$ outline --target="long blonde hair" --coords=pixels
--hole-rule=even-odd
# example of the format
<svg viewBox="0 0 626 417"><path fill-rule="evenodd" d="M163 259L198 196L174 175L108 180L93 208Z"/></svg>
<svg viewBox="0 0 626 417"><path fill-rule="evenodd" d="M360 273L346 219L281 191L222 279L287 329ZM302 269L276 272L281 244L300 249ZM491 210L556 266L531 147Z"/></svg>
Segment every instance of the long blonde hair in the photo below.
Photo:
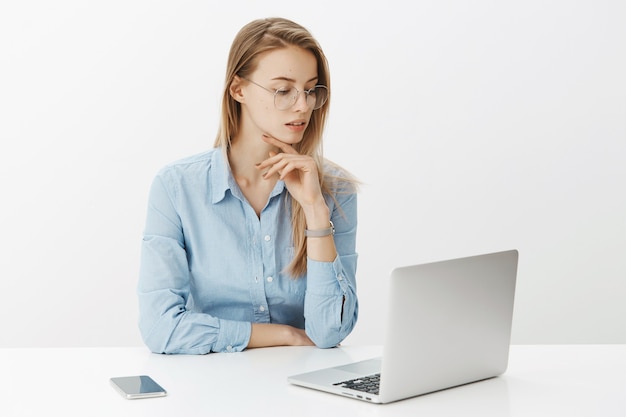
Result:
<svg viewBox="0 0 626 417"><path fill-rule="evenodd" d="M230 88L235 76L246 78L255 70L258 62L256 59L261 53L290 46L296 46L312 52L317 61L318 83L328 87L329 97L324 105L313 112L308 126L301 141L293 146L299 153L311 156L317 164L322 192L334 198L332 193L337 191L339 177L325 176L322 152L322 135L328 113L330 101L330 80L327 60L320 46L307 29L292 21L282 18L267 18L253 21L244 26L238 33L232 43L228 59L222 101L221 123L214 146L221 147L225 155L229 154L230 140L238 134L241 106L230 94ZM306 239L304 235L306 221L302 209L295 199L290 198L291 204L292 237L294 249L294 258L287 268L287 272L294 277L300 277L306 273L307 262Z"/></svg>

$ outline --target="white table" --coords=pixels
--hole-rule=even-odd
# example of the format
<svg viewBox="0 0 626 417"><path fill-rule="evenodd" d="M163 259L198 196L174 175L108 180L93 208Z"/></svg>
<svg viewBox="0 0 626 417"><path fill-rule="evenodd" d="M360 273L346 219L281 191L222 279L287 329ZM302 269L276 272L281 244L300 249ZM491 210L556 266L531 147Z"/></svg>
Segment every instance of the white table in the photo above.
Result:
<svg viewBox="0 0 626 417"><path fill-rule="evenodd" d="M371 404L290 385L285 379L288 375L380 355L381 347L346 346L327 350L308 347L285 347L250 350L239 353L208 354L203 356L161 355L151 354L144 348L64 348L42 349L0 349L0 417L29 416L220 416L396 416L568 416L626 416L626 345L571 345L525 346L511 346L509 369L503 376L386 405ZM125 400L109 384L109 377L148 374L168 390L168 397L136 400Z"/></svg>

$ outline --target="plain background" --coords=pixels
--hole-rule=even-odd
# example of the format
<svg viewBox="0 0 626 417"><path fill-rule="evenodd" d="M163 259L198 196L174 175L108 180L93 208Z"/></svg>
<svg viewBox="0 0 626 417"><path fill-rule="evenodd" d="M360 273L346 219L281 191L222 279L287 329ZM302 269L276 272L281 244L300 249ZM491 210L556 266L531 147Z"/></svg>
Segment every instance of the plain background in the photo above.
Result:
<svg viewBox="0 0 626 417"><path fill-rule="evenodd" d="M620 0L434 1L382 1L340 2L244 1L230 2L128 0L91 1L4 1L0 7L0 232L0 347L93 346L129 346L142 344L137 328L136 288L140 245L149 186L157 170L168 162L211 148L215 136L227 53L234 35L246 22L259 17L282 16L296 20L311 30L325 49L331 68L333 98L325 142L326 156L349 169L363 182L359 200L358 273L360 320L346 343L381 343L387 279L392 267L515 248L521 251L512 343L526 344L563 343L626 343L626 3Z"/></svg>

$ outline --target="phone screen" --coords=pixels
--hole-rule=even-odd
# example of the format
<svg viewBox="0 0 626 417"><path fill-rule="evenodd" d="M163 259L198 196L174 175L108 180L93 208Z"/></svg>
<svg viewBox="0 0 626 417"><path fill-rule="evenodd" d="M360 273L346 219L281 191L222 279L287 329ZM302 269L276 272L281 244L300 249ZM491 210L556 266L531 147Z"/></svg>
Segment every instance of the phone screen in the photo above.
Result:
<svg viewBox="0 0 626 417"><path fill-rule="evenodd" d="M125 398L130 399L145 398L165 396L167 392L149 376L145 375L133 376L111 378L110 380L112 384Z"/></svg>

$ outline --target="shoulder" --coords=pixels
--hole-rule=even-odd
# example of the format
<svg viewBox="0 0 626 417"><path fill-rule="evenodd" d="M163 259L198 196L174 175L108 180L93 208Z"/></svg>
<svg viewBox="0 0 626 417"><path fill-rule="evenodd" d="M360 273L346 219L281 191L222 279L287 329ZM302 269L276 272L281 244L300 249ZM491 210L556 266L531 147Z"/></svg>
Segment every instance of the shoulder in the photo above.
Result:
<svg viewBox="0 0 626 417"><path fill-rule="evenodd" d="M173 198L178 195L186 189L194 192L202 190L206 192L213 185L222 183L224 175L219 167L223 162L223 157L220 148L214 148L207 151L176 160L167 164L158 171L153 182L153 187L163 187Z"/></svg>
<svg viewBox="0 0 626 417"><path fill-rule="evenodd" d="M157 177L167 182L186 179L184 178L197 178L208 175L213 165L215 165L215 157L219 155L220 149L214 148L207 151L176 160L167 164L157 172Z"/></svg>
<svg viewBox="0 0 626 417"><path fill-rule="evenodd" d="M211 166L212 160L215 153L220 151L216 148L214 148L207 151L179 159L169 163L159 170L158 174L181 172L188 171L186 170L200 169Z"/></svg>

